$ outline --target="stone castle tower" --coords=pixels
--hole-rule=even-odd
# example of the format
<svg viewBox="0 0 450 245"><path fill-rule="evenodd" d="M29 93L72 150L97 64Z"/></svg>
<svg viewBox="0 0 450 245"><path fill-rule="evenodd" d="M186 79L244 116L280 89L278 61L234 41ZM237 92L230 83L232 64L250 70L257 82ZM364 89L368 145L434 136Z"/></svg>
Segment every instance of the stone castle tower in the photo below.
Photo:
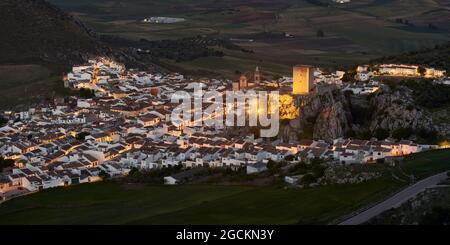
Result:
<svg viewBox="0 0 450 245"><path fill-rule="evenodd" d="M312 66L304 65L297 65L293 67L293 86L292 84L293 89L292 93L295 95L308 95L313 88L314 76L314 70Z"/></svg>

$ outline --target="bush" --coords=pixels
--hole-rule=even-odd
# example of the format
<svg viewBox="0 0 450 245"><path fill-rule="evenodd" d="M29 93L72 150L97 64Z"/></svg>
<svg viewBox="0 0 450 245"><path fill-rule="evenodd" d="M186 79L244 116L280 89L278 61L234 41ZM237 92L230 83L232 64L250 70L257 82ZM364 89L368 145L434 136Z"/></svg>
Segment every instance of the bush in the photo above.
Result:
<svg viewBox="0 0 450 245"><path fill-rule="evenodd" d="M416 131L416 135L422 139L427 142L435 142L438 137L438 132L435 130L428 130L424 128L421 128Z"/></svg>
<svg viewBox="0 0 450 245"><path fill-rule="evenodd" d="M316 157L311 160L311 165L318 165L325 162L324 161L324 160L320 158Z"/></svg>
<svg viewBox="0 0 450 245"><path fill-rule="evenodd" d="M410 104L408 106L407 104L406 110L411 111L415 108L414 105Z"/></svg>
<svg viewBox="0 0 450 245"><path fill-rule="evenodd" d="M272 160L269 160L267 164L267 168L269 172L269 173L274 174L278 172L279 172L280 168L282 167L282 163L280 161L279 163Z"/></svg>
<svg viewBox="0 0 450 245"><path fill-rule="evenodd" d="M78 91L79 95L78 96L82 98L85 98L86 99L95 97L95 95L94 91L93 91L89 89L82 88Z"/></svg>
<svg viewBox="0 0 450 245"><path fill-rule="evenodd" d="M320 165L314 165L312 168L312 172L314 177L316 178L320 178L320 177L324 176L325 170L326 168L324 166Z"/></svg>
<svg viewBox="0 0 450 245"><path fill-rule="evenodd" d="M409 138L412 134L413 132L413 130L409 127L405 128L398 128L393 131L392 136L396 139L398 140L405 139Z"/></svg>
<svg viewBox="0 0 450 245"><path fill-rule="evenodd" d="M407 80L402 83L413 91L413 96L416 103L421 106L428 108L436 108L445 107L450 105L450 86L445 85L441 84L433 84L431 80L424 79L414 80Z"/></svg>
<svg viewBox="0 0 450 245"><path fill-rule="evenodd" d="M378 164L382 164L386 161L385 160L384 158L380 158L376 160L376 163Z"/></svg>
<svg viewBox="0 0 450 245"><path fill-rule="evenodd" d="M76 139L80 141L84 141L86 136L90 135L89 133L85 132L81 132L76 135Z"/></svg>
<svg viewBox="0 0 450 245"><path fill-rule="evenodd" d="M422 217L421 222L420 220L420 225L449 225L450 223L450 209L441 207L433 207L431 211Z"/></svg>
<svg viewBox="0 0 450 245"><path fill-rule="evenodd" d="M305 185L308 185L312 183L316 182L316 178L311 174L307 174L302 177L300 182Z"/></svg>
<svg viewBox="0 0 450 245"><path fill-rule="evenodd" d="M372 138L372 135L370 131L368 130L364 131L363 131L359 133L358 134L358 138L365 140L368 140Z"/></svg>
<svg viewBox="0 0 450 245"><path fill-rule="evenodd" d="M295 166L290 167L288 171L290 172L288 173L295 174L305 174L307 171L307 165L305 163L301 162L300 163L293 165Z"/></svg>
<svg viewBox="0 0 450 245"><path fill-rule="evenodd" d="M8 120L2 117L0 117L0 127L3 127L5 125L7 125L5 124L9 121Z"/></svg>
<svg viewBox="0 0 450 245"><path fill-rule="evenodd" d="M15 162L14 161L14 160L9 159L5 159L1 157L0 158L0 171L1 171L5 168L9 167L13 167Z"/></svg>
<svg viewBox="0 0 450 245"><path fill-rule="evenodd" d="M110 177L108 173L107 173L103 170L99 173L99 177L101 177L103 179L108 179Z"/></svg>
<svg viewBox="0 0 450 245"><path fill-rule="evenodd" d="M379 140L383 140L387 138L390 134L388 130L381 128L377 128L375 131L374 136Z"/></svg>
<svg viewBox="0 0 450 245"><path fill-rule="evenodd" d="M294 155L287 155L289 156L285 156L284 160L287 161L292 161L296 158L295 157Z"/></svg>

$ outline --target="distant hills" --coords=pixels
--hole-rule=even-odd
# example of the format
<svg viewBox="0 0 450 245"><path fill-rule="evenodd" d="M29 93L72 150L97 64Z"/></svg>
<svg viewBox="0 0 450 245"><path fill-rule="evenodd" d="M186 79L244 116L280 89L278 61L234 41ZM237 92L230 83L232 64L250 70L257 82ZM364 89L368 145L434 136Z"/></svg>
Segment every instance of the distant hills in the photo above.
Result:
<svg viewBox="0 0 450 245"><path fill-rule="evenodd" d="M0 25L2 32L0 36L0 63L17 64L44 62L70 64L80 62L89 55L97 55L108 51L108 48L97 41L95 34L78 21L54 6L43 0L2 0L0 3Z"/></svg>

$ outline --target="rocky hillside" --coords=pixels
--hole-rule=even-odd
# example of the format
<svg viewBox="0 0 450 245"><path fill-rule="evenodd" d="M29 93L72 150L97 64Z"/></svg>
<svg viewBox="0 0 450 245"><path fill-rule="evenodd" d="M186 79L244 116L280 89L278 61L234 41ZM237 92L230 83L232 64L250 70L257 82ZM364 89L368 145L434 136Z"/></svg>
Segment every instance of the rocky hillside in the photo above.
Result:
<svg viewBox="0 0 450 245"><path fill-rule="evenodd" d="M405 87L392 91L388 86L384 86L382 90L373 98L371 102L374 106L373 116L369 128L372 132L379 128L391 131L401 128L410 128L415 129L424 128L433 129L433 121L424 110L416 106L410 90Z"/></svg>
<svg viewBox="0 0 450 245"><path fill-rule="evenodd" d="M302 102L304 104L300 108L299 118L291 122L290 126L296 129L299 134L300 138L310 138L330 140L345 136L347 132L351 129L351 125L353 120L351 113L350 106L345 97L339 90L330 89L317 95L311 96L307 98Z"/></svg>
<svg viewBox="0 0 450 245"><path fill-rule="evenodd" d="M281 139L293 139L292 137L321 139L330 140L341 137L355 137L368 139L374 137L381 139L392 137L399 139L412 139L421 141L430 142L440 137L448 137L450 133L450 126L448 122L437 121L431 109L418 105L413 95L413 91L406 86L399 86L393 89L384 84L379 92L369 96L345 94L337 89L332 89L326 92L310 96L304 100L303 105L299 107L300 117L290 122L288 126L282 128Z"/></svg>

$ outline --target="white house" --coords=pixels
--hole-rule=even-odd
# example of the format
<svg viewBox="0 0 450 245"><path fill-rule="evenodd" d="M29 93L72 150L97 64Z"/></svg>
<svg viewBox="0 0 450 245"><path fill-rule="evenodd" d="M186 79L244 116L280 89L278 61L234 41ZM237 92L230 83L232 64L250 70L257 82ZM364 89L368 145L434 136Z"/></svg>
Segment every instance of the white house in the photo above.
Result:
<svg viewBox="0 0 450 245"><path fill-rule="evenodd" d="M164 177L164 184L169 185L173 185L177 184L178 180L174 178L171 176L166 176L168 177Z"/></svg>
<svg viewBox="0 0 450 245"><path fill-rule="evenodd" d="M248 174L252 174L262 172L267 170L267 165L265 163L261 162L251 165L247 165L246 168L246 173Z"/></svg>

